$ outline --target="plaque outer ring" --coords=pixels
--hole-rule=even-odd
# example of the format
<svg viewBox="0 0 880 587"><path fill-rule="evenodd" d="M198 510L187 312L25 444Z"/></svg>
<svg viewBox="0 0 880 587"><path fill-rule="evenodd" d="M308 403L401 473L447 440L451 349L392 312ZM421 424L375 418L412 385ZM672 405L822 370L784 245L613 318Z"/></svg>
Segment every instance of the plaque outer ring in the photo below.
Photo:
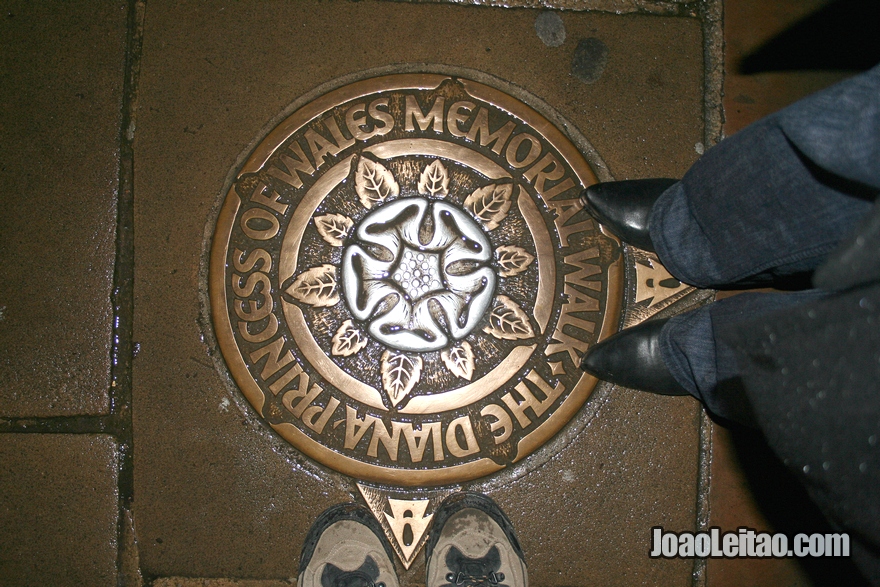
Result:
<svg viewBox="0 0 880 587"><path fill-rule="evenodd" d="M521 120L546 138L562 156L584 186L598 182L596 174L568 137L555 125L528 104L494 87L451 74L408 73L386 75L360 80L327 92L296 110L271 129L252 151L241 166L228 180L221 194L223 198L211 244L208 267L208 296L215 337L232 378L251 405L262 415L263 393L251 376L234 339L233 328L227 310L227 294L222 278L218 281L215 276L225 276L227 248L241 199L234 191L234 183L242 174L256 172L288 138L317 116L339 104L381 91L433 89L448 79L456 79L476 98L489 102ZM431 470L399 469L366 463L338 453L316 442L291 424L269 425L304 455L334 470L359 480L402 487L442 486L466 482L496 473L507 467L485 457L469 463ZM599 380L585 372L562 403L551 416L519 442L517 456L510 465L518 463L546 443L572 419L589 397ZM623 302L623 259L619 257L608 266L606 306L597 340L603 340L618 330Z"/></svg>

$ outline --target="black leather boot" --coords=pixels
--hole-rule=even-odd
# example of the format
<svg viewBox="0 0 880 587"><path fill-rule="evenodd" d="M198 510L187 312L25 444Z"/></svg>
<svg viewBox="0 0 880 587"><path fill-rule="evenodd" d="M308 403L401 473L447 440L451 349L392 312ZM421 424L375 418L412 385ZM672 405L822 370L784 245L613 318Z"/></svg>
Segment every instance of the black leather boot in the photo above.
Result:
<svg viewBox="0 0 880 587"><path fill-rule="evenodd" d="M588 187L582 194L581 199L587 211L599 222L605 226L616 236L625 242L647 251L656 252L648 231L648 222L653 205L662 193L678 181L673 179L659 178L598 183Z"/></svg>
<svg viewBox="0 0 880 587"><path fill-rule="evenodd" d="M661 329L668 319L647 321L622 331L589 349L582 358L581 369L603 380L625 387L663 395L691 395L674 378L663 362L659 346L659 340Z"/></svg>

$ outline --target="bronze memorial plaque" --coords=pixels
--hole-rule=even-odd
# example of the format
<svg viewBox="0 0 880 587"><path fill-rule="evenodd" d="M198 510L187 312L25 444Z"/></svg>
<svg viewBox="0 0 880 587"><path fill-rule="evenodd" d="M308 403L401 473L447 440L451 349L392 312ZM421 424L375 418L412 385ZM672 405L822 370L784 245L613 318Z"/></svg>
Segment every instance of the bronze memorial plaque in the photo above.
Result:
<svg viewBox="0 0 880 587"><path fill-rule="evenodd" d="M578 196L597 176L567 136L530 105L495 87L461 77L435 74L401 74L370 78L339 87L301 106L266 134L231 177L213 237L209 274L211 311L215 333L233 380L268 425L308 457L359 481L402 488L447 486L489 475L519 461L544 444L574 416L592 392L597 380L578 370L579 356L592 344L618 327L622 302L623 265L619 245L582 211Z"/></svg>

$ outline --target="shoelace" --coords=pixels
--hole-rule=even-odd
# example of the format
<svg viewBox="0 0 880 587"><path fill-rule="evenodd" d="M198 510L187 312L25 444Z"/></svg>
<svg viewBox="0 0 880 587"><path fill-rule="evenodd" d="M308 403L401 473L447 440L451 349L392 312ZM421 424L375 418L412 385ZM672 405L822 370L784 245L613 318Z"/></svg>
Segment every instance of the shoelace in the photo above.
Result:
<svg viewBox="0 0 880 587"><path fill-rule="evenodd" d="M448 573L445 578L449 583L458 587L481 587L497 585L504 580L504 574L499 572L491 572L487 575L477 576L460 572L456 573Z"/></svg>

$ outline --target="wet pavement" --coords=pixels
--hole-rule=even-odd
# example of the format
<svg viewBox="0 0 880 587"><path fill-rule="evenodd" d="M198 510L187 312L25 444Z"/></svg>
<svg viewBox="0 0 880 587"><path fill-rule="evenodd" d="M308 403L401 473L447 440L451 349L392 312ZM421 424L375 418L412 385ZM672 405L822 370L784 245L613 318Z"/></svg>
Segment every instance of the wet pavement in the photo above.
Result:
<svg viewBox="0 0 880 587"><path fill-rule="evenodd" d="M151 2L5 5L0 19L0 125L5 213L0 220L0 247L8 256L0 275L9 286L0 293L0 496L0 585L118 585L267 587L295 583L299 552L310 523L326 507L370 493L417 501L464 488L489 494L511 518L523 544L533 585L725 585L725 577L747 576L756 584L809 584L795 563L650 559L648 553L651 526L693 531L711 525L768 527L745 487L728 439L690 399L653 396L599 383L571 421L522 461L488 477L405 488L346 475L306 457L272 429L240 391L217 344L208 295L209 252L227 179L291 105L380 68L381 73L471 70L526 98L580 147L599 180L678 176L721 136L721 2L653 2L646 0L565 0L500 7L472 3L309 0L294 2ZM659 311L672 313L709 298L703 293L676 289L666 308L643 275L650 262L627 251L622 257L624 325ZM403 585L423 584L424 556L417 556L409 569L398 563ZM762 95L743 86L725 107L760 101Z"/></svg>
<svg viewBox="0 0 880 587"><path fill-rule="evenodd" d="M111 309L110 293L114 267L121 108L125 66L126 6L122 2L86 5L62 14L48 4L38 7L25 3L6 3L0 23L4 48L0 56L3 147L2 181L5 207L0 223L0 247L6 258L0 271L0 279L22 294L4 295L0 307L0 346L5 350L0 366L0 412L5 416L29 416L38 417L107 414L108 406Z"/></svg>

